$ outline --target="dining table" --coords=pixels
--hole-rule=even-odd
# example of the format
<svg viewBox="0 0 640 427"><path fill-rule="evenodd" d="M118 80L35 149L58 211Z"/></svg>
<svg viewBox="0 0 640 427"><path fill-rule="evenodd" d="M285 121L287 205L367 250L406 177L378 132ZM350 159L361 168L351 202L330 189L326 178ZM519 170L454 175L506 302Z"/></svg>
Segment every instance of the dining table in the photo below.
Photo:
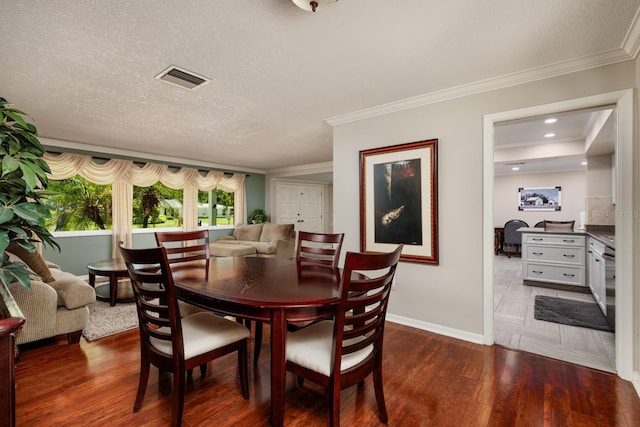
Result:
<svg viewBox="0 0 640 427"><path fill-rule="evenodd" d="M286 348L287 326L288 322L305 322L334 317L339 299L339 288L341 277L341 269L320 266L302 265L294 259L283 259L263 257L211 257L208 271L203 267L182 269L174 274L174 283L178 299L197 306L225 315L266 322L270 323L271 371L271 425L282 426L284 421L284 415L286 380Z"/></svg>

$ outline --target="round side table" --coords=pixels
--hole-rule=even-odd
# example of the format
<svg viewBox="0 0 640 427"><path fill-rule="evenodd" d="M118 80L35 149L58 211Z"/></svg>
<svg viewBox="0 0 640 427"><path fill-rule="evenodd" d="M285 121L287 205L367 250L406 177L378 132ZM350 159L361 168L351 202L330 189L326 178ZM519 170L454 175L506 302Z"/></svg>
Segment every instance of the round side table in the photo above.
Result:
<svg viewBox="0 0 640 427"><path fill-rule="evenodd" d="M96 298L105 301L109 301L110 305L114 306L118 301L123 302L133 302L134 298L124 298L118 299L117 295L118 289L118 278L129 278L128 271L125 264L122 259L111 259L91 263L87 265L89 273L89 283L95 290L95 276L102 276L109 277L109 291L108 295L102 295L96 292Z"/></svg>

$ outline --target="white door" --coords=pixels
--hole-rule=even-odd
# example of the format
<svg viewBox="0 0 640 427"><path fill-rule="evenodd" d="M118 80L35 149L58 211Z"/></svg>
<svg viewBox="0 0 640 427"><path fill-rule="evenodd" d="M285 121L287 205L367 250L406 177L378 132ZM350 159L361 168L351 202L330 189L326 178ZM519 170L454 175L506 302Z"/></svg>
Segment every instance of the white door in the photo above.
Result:
<svg viewBox="0 0 640 427"><path fill-rule="evenodd" d="M281 224L290 223L294 223L296 231L323 232L323 186L314 184L290 183L278 182L276 185L276 222Z"/></svg>

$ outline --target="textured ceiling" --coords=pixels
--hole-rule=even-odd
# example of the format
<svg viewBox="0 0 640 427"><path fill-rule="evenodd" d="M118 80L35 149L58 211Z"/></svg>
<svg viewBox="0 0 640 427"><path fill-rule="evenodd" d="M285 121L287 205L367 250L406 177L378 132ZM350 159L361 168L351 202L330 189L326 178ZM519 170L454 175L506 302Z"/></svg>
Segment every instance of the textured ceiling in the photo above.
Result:
<svg viewBox="0 0 640 427"><path fill-rule="evenodd" d="M98 146L263 171L332 160L332 130L326 119L496 77L583 58L632 58L637 52L634 27L640 0L496 0L485 2L474 0L443 1L439 0L344 0L314 14L297 8L290 0L141 0L135 1L105 0L0 0L0 59L0 95L31 115L42 137L89 146ZM210 83L191 91L152 78L172 64L212 79Z"/></svg>

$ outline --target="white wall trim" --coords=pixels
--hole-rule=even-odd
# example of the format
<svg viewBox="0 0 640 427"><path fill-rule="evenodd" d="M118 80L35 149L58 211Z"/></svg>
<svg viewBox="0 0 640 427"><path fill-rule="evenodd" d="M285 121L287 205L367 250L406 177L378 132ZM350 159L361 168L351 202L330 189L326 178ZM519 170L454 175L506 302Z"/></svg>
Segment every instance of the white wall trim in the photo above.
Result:
<svg viewBox="0 0 640 427"><path fill-rule="evenodd" d="M622 62L633 59L625 49L618 48L595 55L572 59L530 69L483 80L401 100L366 109L329 118L325 120L330 126L335 126L409 109L504 88L549 78ZM633 43L633 38L639 38L635 32L627 37L629 43ZM638 47L636 42L636 52Z"/></svg>
<svg viewBox="0 0 640 427"><path fill-rule="evenodd" d="M445 336L478 344L483 344L483 336L479 334L475 334L465 331L446 327L405 317L388 313L385 320L395 323L434 333Z"/></svg>
<svg viewBox="0 0 640 427"><path fill-rule="evenodd" d="M633 202L634 204L633 182L634 166L633 162L634 142L633 136L634 90L630 89L604 94L487 115L483 117L484 130L483 135L483 244L484 342L491 345L494 341L493 265L494 255L493 249L494 229L493 219L494 201L493 186L494 174L493 153L494 149L493 128L496 122L611 104L616 104L616 122L617 134L616 141L617 173L616 182L618 198L616 209L616 293L616 372L622 379L631 380L638 375L633 370L634 351L633 296L634 256L633 248L635 235Z"/></svg>

